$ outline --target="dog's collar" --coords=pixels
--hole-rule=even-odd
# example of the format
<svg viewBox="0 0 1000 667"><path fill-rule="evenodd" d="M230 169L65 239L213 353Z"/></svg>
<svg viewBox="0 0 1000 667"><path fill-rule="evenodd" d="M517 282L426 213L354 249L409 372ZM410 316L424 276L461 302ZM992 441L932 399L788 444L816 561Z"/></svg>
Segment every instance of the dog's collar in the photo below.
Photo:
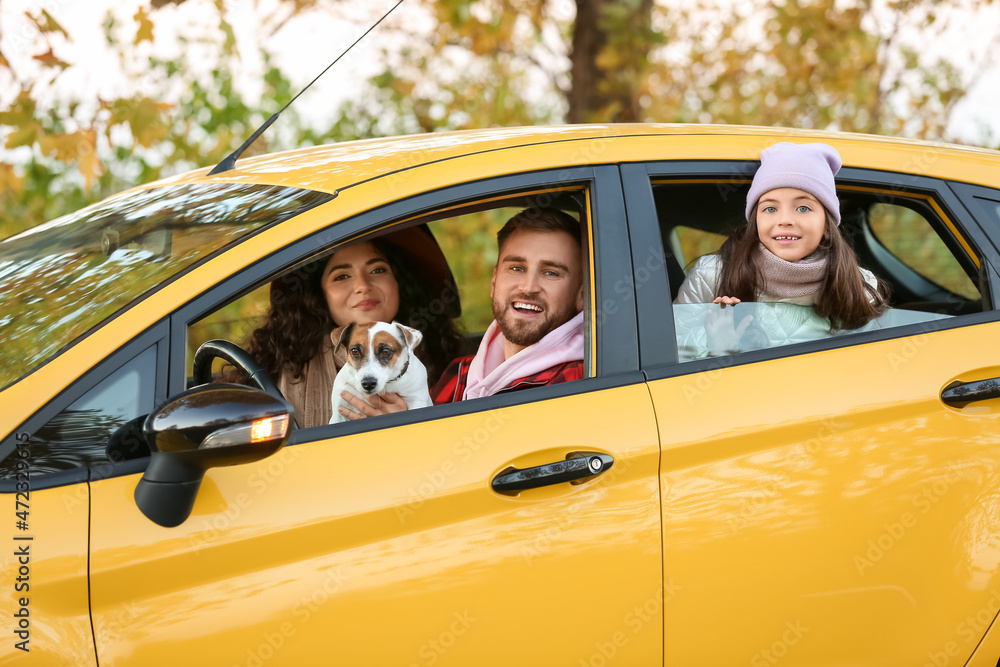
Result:
<svg viewBox="0 0 1000 667"><path fill-rule="evenodd" d="M393 382L400 379L405 372L407 371L409 363L409 357L408 355L403 367L398 375L394 378L387 382Z"/></svg>

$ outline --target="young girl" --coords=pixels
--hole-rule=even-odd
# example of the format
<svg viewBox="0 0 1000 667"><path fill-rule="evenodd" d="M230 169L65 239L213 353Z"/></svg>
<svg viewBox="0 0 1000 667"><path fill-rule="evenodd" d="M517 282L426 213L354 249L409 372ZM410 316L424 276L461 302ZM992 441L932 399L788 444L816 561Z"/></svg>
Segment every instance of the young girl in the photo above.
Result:
<svg viewBox="0 0 1000 667"><path fill-rule="evenodd" d="M839 232L840 211L833 179L843 163L835 149L825 143L797 144L780 142L762 151L760 167L756 173L747 197L747 227L727 238L717 254L702 256L687 275L674 303L717 303L734 306L742 301L785 302L812 306L816 314L829 320L833 329L856 329L877 317L886 309L886 296L875 275L859 267L854 252Z"/></svg>

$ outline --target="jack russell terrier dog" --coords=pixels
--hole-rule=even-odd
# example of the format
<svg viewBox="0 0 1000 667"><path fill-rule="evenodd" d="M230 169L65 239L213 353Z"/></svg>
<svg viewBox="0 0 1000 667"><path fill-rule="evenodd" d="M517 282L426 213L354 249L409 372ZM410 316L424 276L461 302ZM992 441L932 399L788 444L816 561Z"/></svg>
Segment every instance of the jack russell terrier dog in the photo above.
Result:
<svg viewBox="0 0 1000 667"><path fill-rule="evenodd" d="M421 331L397 323L369 322L360 324L351 324L333 331L331 335L335 348L344 347L346 351L346 362L337 374L333 386L331 398L333 410L331 424L349 420L338 411L339 406L351 407L339 396L345 388L363 399L385 392L398 393L404 400L408 409L431 406L426 368L413 352L422 339Z"/></svg>

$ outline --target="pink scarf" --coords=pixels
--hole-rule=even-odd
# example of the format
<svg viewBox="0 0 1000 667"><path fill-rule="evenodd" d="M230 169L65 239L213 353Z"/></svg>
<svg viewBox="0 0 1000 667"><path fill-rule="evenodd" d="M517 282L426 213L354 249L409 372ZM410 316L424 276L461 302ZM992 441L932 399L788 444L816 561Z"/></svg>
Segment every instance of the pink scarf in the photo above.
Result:
<svg viewBox="0 0 1000 667"><path fill-rule="evenodd" d="M583 312L547 334L538 342L525 348L508 359L504 361L504 339L495 320L490 324L471 363L463 400L493 395L519 379L533 375L568 361L582 360L584 351Z"/></svg>
<svg viewBox="0 0 1000 667"><path fill-rule="evenodd" d="M764 279L764 284L761 288L761 293L777 299L795 298L818 292L821 287L827 268L827 257L823 254L816 252L792 263L776 256L763 245L759 243L757 254L759 268Z"/></svg>

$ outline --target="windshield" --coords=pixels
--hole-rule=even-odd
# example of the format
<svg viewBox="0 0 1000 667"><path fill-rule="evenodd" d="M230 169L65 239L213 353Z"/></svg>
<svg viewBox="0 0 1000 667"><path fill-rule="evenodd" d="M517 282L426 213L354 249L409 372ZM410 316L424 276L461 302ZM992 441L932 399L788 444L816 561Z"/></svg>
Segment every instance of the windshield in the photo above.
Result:
<svg viewBox="0 0 1000 667"><path fill-rule="evenodd" d="M109 318L205 257L267 225L281 221L331 199L334 195L284 187L237 184L174 185L131 193L105 201L51 221L0 242L0 364L0 388L22 377Z"/></svg>
<svg viewBox="0 0 1000 667"><path fill-rule="evenodd" d="M679 361L689 361L702 358L750 351L839 336L943 319L949 315L898 309L891 309L859 329L831 331L829 320L817 316L811 306L777 302L743 302L735 306L723 308L718 304L674 304L673 308Z"/></svg>

